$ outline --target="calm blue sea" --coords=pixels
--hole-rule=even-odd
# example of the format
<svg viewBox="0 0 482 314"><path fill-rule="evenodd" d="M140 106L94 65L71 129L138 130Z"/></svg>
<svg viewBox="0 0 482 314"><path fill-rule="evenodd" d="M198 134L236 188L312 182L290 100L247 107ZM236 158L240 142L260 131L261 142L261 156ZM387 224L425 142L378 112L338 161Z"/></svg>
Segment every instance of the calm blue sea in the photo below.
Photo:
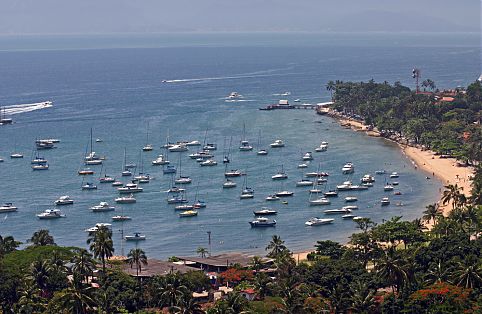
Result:
<svg viewBox="0 0 482 314"><path fill-rule="evenodd" d="M328 80L358 80L398 81L413 87L411 71L414 66L421 68L423 78L431 78L441 88L467 85L480 75L480 47L478 34L295 34L264 34L190 35L35 37L0 36L0 105L7 106L53 101L54 107L27 112L31 106L16 108L15 125L0 127L0 154L5 160L0 166L0 202L14 202L19 208L18 212L0 215L0 233L24 241L40 228L48 228L60 245L86 246L86 229L98 222L110 222L113 215L123 213L134 218L129 222L113 224L116 253L121 254L121 229L126 234L141 232L148 238L139 244L149 256L163 258L174 255L192 255L199 246L207 246L207 232L211 231L213 253L224 251L246 251L262 253L272 234L279 234L293 250L310 248L318 240L346 241L355 230L355 224L338 216L333 224L319 227L305 227L304 222L314 216L324 217L322 210L343 207L345 195L357 195L360 209L354 213L380 222L398 214L409 220L419 217L425 206L439 197L440 181L425 179L426 174L416 170L392 143L341 128L331 118L316 116L312 110L300 110L265 112L256 109L284 98L309 103L328 101L330 97L324 86ZM190 152L169 154L169 158L175 165L182 159L182 172L194 179L188 188L188 199L193 200L196 194L207 202L207 208L200 210L198 217L180 219L172 206L167 204L165 190L169 187L170 177L162 174L161 167L150 166L169 132L171 141L186 140L204 140L207 129L207 140L218 144L216 167L201 167L187 156ZM117 205L115 212L93 213L87 208L102 201L112 202L117 195L115 188L100 183L97 191L81 191L82 177L76 175L88 144L91 127L95 138L102 138L105 142L95 144L94 150L107 157L102 170L119 179L126 147L128 161L140 164L142 159L145 168L155 179L145 186L134 205ZM301 152L313 151L323 141L329 142L328 152L314 153L315 159L304 172L320 169L330 173L327 189L349 179L357 183L363 174L381 169L400 172L398 189L404 194L397 197L383 191L385 176L377 176L375 186L368 191L343 193L328 206L308 207L308 188L298 188L294 185L304 174L296 166L301 163ZM238 188L222 190L224 167L222 163L223 143L233 137L231 168L247 171L249 185L255 189L254 200L239 200L243 179L237 179ZM49 160L50 170L34 172L29 168L35 139L48 137L61 139L56 149L41 152ZM252 211L263 206L271 206L279 211L276 228L251 229L248 222L253 219ZM53 201L62 195L71 195L76 205L61 208L68 217L52 221L40 221L34 215L52 206ZM285 141L286 147L278 150L270 149L268 156L258 156L254 152L238 152L237 147L244 128L246 124L246 137L256 148L259 139L264 148L277 138ZM287 204L264 202L265 196L283 188L296 192ZM270 178L282 165L290 177L285 182L274 182ZM341 175L341 167L348 161L355 163L356 172L352 176ZM244 96L243 102L226 102L225 97L235 90ZM155 147L153 152L140 152L146 141L147 124L150 130L149 140ZM378 202L387 194L392 200L392 205L382 208ZM7 157L15 150L22 152L26 158L13 160ZM92 178L97 181L102 167L94 166L96 173ZM126 253L135 244L125 242L123 246ZM279 96L288 91L291 96ZM394 206L400 201L406 206Z"/></svg>

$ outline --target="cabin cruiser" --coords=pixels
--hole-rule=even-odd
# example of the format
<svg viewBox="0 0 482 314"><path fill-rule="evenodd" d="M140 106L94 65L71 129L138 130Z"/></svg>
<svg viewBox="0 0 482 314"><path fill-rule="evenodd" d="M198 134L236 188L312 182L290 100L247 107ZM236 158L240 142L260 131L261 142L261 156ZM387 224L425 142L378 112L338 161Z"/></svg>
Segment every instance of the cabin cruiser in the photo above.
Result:
<svg viewBox="0 0 482 314"><path fill-rule="evenodd" d="M312 152L307 152L302 156L302 160L306 161L313 160Z"/></svg>
<svg viewBox="0 0 482 314"><path fill-rule="evenodd" d="M197 200L193 205L194 210L195 209L206 208L206 206L207 206L205 202L201 200Z"/></svg>
<svg viewBox="0 0 482 314"><path fill-rule="evenodd" d="M335 209L325 210L324 213L327 214L341 214L345 213L343 214L351 213L351 210L349 209L342 208L340 209Z"/></svg>
<svg viewBox="0 0 482 314"><path fill-rule="evenodd" d="M343 218L341 219L352 219L356 217L356 215L352 214L348 214L340 216Z"/></svg>
<svg viewBox="0 0 482 314"><path fill-rule="evenodd" d="M392 172L390 175L390 178L398 178L399 176L400 175L396 172Z"/></svg>
<svg viewBox="0 0 482 314"><path fill-rule="evenodd" d="M153 145L151 144L147 144L141 149L144 151L152 151L153 149Z"/></svg>
<svg viewBox="0 0 482 314"><path fill-rule="evenodd" d="M305 174L305 177L324 177L329 176L329 174L325 172L309 172Z"/></svg>
<svg viewBox="0 0 482 314"><path fill-rule="evenodd" d="M272 143L269 145L273 148L280 148L285 146L284 142L282 140L278 139L279 140L276 140Z"/></svg>
<svg viewBox="0 0 482 314"><path fill-rule="evenodd" d="M112 217L112 221L116 222L119 221L124 221L131 220L132 218L128 216L122 215L117 215Z"/></svg>
<svg viewBox="0 0 482 314"><path fill-rule="evenodd" d="M251 227L274 227L276 224L276 220L271 220L267 218L263 217L259 217L254 220L250 222Z"/></svg>
<svg viewBox="0 0 482 314"><path fill-rule="evenodd" d="M318 147L314 150L317 152L323 152L327 150L328 146L329 145L325 142L322 142L319 147Z"/></svg>
<svg viewBox="0 0 482 314"><path fill-rule="evenodd" d="M189 157L192 159L198 159L200 158L204 160L205 159L209 159L214 157L214 155L210 153L210 151L205 150L190 154Z"/></svg>
<svg viewBox="0 0 482 314"><path fill-rule="evenodd" d="M72 199L67 195L63 196L61 196L53 203L58 206L65 205L70 205L74 203L74 200Z"/></svg>
<svg viewBox="0 0 482 314"><path fill-rule="evenodd" d="M296 186L298 187L311 186L313 185L313 181L305 179L303 179L301 180L297 182L296 181Z"/></svg>
<svg viewBox="0 0 482 314"><path fill-rule="evenodd" d="M78 171L78 175L93 175L95 172L89 168L85 168L83 169L82 169Z"/></svg>
<svg viewBox="0 0 482 314"><path fill-rule="evenodd" d="M103 139L99 138L96 138L95 142L98 143L104 142L103 141Z"/></svg>
<svg viewBox="0 0 482 314"><path fill-rule="evenodd" d="M375 185L373 183L365 182L367 183L362 183L361 186L368 187L366 188L372 187Z"/></svg>
<svg viewBox="0 0 482 314"><path fill-rule="evenodd" d="M384 197L383 199L382 197L381 204L382 206L386 206L390 204L390 201L388 197Z"/></svg>
<svg viewBox="0 0 482 314"><path fill-rule="evenodd" d="M309 201L310 206L327 205L329 205L331 203L329 199L324 197L320 197L322 198L319 198L312 200Z"/></svg>
<svg viewBox="0 0 482 314"><path fill-rule="evenodd" d="M135 193L142 192L143 190L143 188L139 187L137 184L133 183L128 183L123 187L117 188L117 191L121 194Z"/></svg>
<svg viewBox="0 0 482 314"><path fill-rule="evenodd" d="M4 203L4 204L0 206L0 213L10 212L14 212L17 211L18 208L11 203L10 202L8 203Z"/></svg>
<svg viewBox="0 0 482 314"><path fill-rule="evenodd" d="M213 143L207 143L207 144L203 146L203 150L207 150L209 151L213 150L217 150L217 144Z"/></svg>
<svg viewBox="0 0 482 314"><path fill-rule="evenodd" d="M368 186L361 184L363 185L352 185L350 188L350 190L359 191L363 190L367 190L368 188Z"/></svg>
<svg viewBox="0 0 482 314"><path fill-rule="evenodd" d="M336 186L337 190L340 191L345 191L350 190L352 186L352 182L350 181L347 181L343 182L343 184L339 185Z"/></svg>
<svg viewBox="0 0 482 314"><path fill-rule="evenodd" d="M345 198L345 202L354 202L358 201L357 197L353 196L348 196L346 197Z"/></svg>
<svg viewBox="0 0 482 314"><path fill-rule="evenodd" d="M127 204L136 203L136 199L134 198L133 194L130 194L130 196L119 197L115 198L115 202L121 204Z"/></svg>
<svg viewBox="0 0 482 314"><path fill-rule="evenodd" d="M207 160L206 160L200 163L200 166L216 166L218 162L213 159L209 159Z"/></svg>
<svg viewBox="0 0 482 314"><path fill-rule="evenodd" d="M194 210L186 210L188 211L184 211L180 213L179 212L179 217L183 218L184 217L191 217L196 216L198 215L198 211Z"/></svg>
<svg viewBox="0 0 482 314"><path fill-rule="evenodd" d="M83 184L81 188L83 189L81 190L96 190L97 188L97 186L92 183L88 182L84 184Z"/></svg>
<svg viewBox="0 0 482 314"><path fill-rule="evenodd" d="M40 219L52 219L65 217L65 215L58 209L48 209L44 211L44 212L37 215L36 216Z"/></svg>
<svg viewBox="0 0 482 314"><path fill-rule="evenodd" d="M384 191L393 191L394 189L394 187L392 185L388 184L384 186Z"/></svg>
<svg viewBox="0 0 482 314"><path fill-rule="evenodd" d="M254 198L254 190L252 188L246 187L242 192L240 196L240 199L249 199Z"/></svg>
<svg viewBox="0 0 482 314"><path fill-rule="evenodd" d="M227 179L223 184L223 188L233 188L237 186L237 183L229 179Z"/></svg>
<svg viewBox="0 0 482 314"><path fill-rule="evenodd" d="M327 182L328 180L325 178L317 178L316 183L319 185L321 185Z"/></svg>
<svg viewBox="0 0 482 314"><path fill-rule="evenodd" d="M183 197L185 196L179 195L175 195L170 198L167 199L167 203L170 204L181 204L186 203L189 201Z"/></svg>
<svg viewBox="0 0 482 314"><path fill-rule="evenodd" d="M31 166L33 171L38 170L47 170L49 169L49 165L47 164L36 164Z"/></svg>
<svg viewBox="0 0 482 314"><path fill-rule="evenodd" d="M98 165L102 164L103 161L102 158L97 155L96 152L92 151L84 158L84 164L87 165Z"/></svg>
<svg viewBox="0 0 482 314"><path fill-rule="evenodd" d="M254 210L253 212L255 216L262 215L276 215L277 213L277 211L269 208L267 207L263 207L259 210Z"/></svg>
<svg viewBox="0 0 482 314"><path fill-rule="evenodd" d="M167 161L163 154L160 154L156 159L152 161L152 165L165 165L171 163L168 160Z"/></svg>
<svg viewBox="0 0 482 314"><path fill-rule="evenodd" d="M276 174L271 177L273 181L274 180L284 180L288 178L288 175L283 171L285 170L281 170Z"/></svg>
<svg viewBox="0 0 482 314"><path fill-rule="evenodd" d="M309 166L305 163L301 164L300 163L297 167L301 169L306 168Z"/></svg>
<svg viewBox="0 0 482 314"><path fill-rule="evenodd" d="M123 184L123 182L119 181L114 181L113 183L112 181L112 186L115 187L122 186Z"/></svg>
<svg viewBox="0 0 482 314"><path fill-rule="evenodd" d="M276 192L275 195L279 197L289 197L293 196L294 192L288 191L285 190L285 191Z"/></svg>
<svg viewBox="0 0 482 314"><path fill-rule="evenodd" d="M350 205L346 206L343 206L342 209L345 210L351 210L349 211L354 210L358 210L358 206L354 205Z"/></svg>
<svg viewBox="0 0 482 314"><path fill-rule="evenodd" d="M399 182L397 181L395 181L391 183L393 186L398 186L399 184Z"/></svg>
<svg viewBox="0 0 482 314"><path fill-rule="evenodd" d="M225 177L238 177L242 175L242 172L239 170L232 170L228 171L224 173Z"/></svg>
<svg viewBox="0 0 482 314"><path fill-rule="evenodd" d="M175 171L177 171L175 166L171 165L167 165L167 166L163 168L163 174L173 174L177 172Z"/></svg>
<svg viewBox="0 0 482 314"><path fill-rule="evenodd" d="M99 180L100 183L110 183L115 182L115 178L105 175L103 176L105 177L101 177Z"/></svg>
<svg viewBox="0 0 482 314"><path fill-rule="evenodd" d="M362 177L361 182L364 183L371 183L375 182L375 178L369 174L366 174Z"/></svg>
<svg viewBox="0 0 482 314"><path fill-rule="evenodd" d="M175 144L168 148L169 152L181 152L188 151L188 147L184 144Z"/></svg>
<svg viewBox="0 0 482 314"><path fill-rule="evenodd" d="M141 233L134 233L134 235L128 235L124 237L126 241L135 241L146 240L146 236L144 235L139 234Z"/></svg>
<svg viewBox="0 0 482 314"><path fill-rule="evenodd" d="M100 202L99 204L91 207L89 208L94 212L98 212L111 211L115 210L115 207L111 206L106 202Z"/></svg>
<svg viewBox="0 0 482 314"><path fill-rule="evenodd" d="M188 176L180 176L180 177L175 179L174 182L177 184L188 184L192 183L192 179Z"/></svg>
<svg viewBox="0 0 482 314"><path fill-rule="evenodd" d="M199 141L195 140L187 142L184 144L187 146L199 146L202 144Z"/></svg>
<svg viewBox="0 0 482 314"><path fill-rule="evenodd" d="M194 208L194 206L189 204L180 204L182 205L175 206L175 210L182 210L184 211L189 210L193 210Z"/></svg>
<svg viewBox="0 0 482 314"><path fill-rule="evenodd" d="M365 218L360 216L356 216L352 218L353 221L357 221Z"/></svg>
<svg viewBox="0 0 482 314"><path fill-rule="evenodd" d="M324 218L312 217L306 223L305 221L305 225L309 226L313 226L320 225L329 224L333 222L335 220L333 219L328 219Z"/></svg>
<svg viewBox="0 0 482 314"><path fill-rule="evenodd" d="M39 150L46 149L50 149L55 148L54 143L58 143L59 142L53 142L58 140L53 139L39 139L35 141L36 149Z"/></svg>
<svg viewBox="0 0 482 314"><path fill-rule="evenodd" d="M309 193L313 194L317 193L321 193L322 191L323 190L316 188L312 188L314 189L310 189L309 192Z"/></svg>
<svg viewBox="0 0 482 314"><path fill-rule="evenodd" d="M24 154L18 153L12 153L10 156L11 159L17 159L25 157L22 155Z"/></svg>
<svg viewBox="0 0 482 314"><path fill-rule="evenodd" d="M47 159L44 158L39 156L36 156L32 161L31 159L31 164L34 165L40 165L45 164L47 163Z"/></svg>
<svg viewBox="0 0 482 314"><path fill-rule="evenodd" d="M236 92L231 92L226 98L226 99L233 100L243 98L243 96Z"/></svg>
<svg viewBox="0 0 482 314"><path fill-rule="evenodd" d="M121 176L132 176L132 172L130 170L126 169L123 171L122 170Z"/></svg>
<svg viewBox="0 0 482 314"><path fill-rule="evenodd" d="M223 159L223 163L225 164L230 163L230 161L229 156L224 156Z"/></svg>
<svg viewBox="0 0 482 314"><path fill-rule="evenodd" d="M240 151L251 151L253 148L249 143L247 140L243 140L242 139L241 144L239 148Z"/></svg>
<svg viewBox="0 0 482 314"><path fill-rule="evenodd" d="M268 151L265 149L260 149L257 153L257 155L263 155L261 156L268 155Z"/></svg>
<svg viewBox="0 0 482 314"><path fill-rule="evenodd" d="M276 201L280 199L280 197L275 194L274 194L267 196L265 200L268 201Z"/></svg>
<svg viewBox="0 0 482 314"><path fill-rule="evenodd" d="M325 197L336 197L338 196L338 192L333 190L326 192L323 193Z"/></svg>
<svg viewBox="0 0 482 314"><path fill-rule="evenodd" d="M112 225L109 223L95 223L97 224L93 227L84 230L87 232L92 233L97 232L100 228L105 227L110 229Z"/></svg>
<svg viewBox="0 0 482 314"><path fill-rule="evenodd" d="M172 186L168 191L167 189L167 193L181 193L186 191L184 190L186 189L175 186Z"/></svg>
<svg viewBox="0 0 482 314"><path fill-rule="evenodd" d="M354 165L351 163L346 163L342 168L342 173L345 174L350 174L354 172Z"/></svg>

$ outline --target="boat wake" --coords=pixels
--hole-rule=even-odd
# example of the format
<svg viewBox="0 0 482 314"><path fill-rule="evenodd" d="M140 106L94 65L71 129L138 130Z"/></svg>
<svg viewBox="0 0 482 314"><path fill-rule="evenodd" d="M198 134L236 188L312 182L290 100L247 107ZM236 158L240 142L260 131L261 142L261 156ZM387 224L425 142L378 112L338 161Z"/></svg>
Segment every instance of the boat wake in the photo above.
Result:
<svg viewBox="0 0 482 314"><path fill-rule="evenodd" d="M255 100L241 99L225 99L225 102L252 102Z"/></svg>
<svg viewBox="0 0 482 314"><path fill-rule="evenodd" d="M49 108L53 106L53 103L50 101L46 101L44 102L35 103L29 104L22 104L6 106L2 107L2 110L3 108L5 114L10 115L18 114L23 113L39 110Z"/></svg>
<svg viewBox="0 0 482 314"><path fill-rule="evenodd" d="M226 80L241 79L250 78L269 77L285 75L287 74L261 74L257 75L245 75L231 76L215 77L197 78L183 79L163 80L162 83L181 83L200 82L206 82L218 80Z"/></svg>

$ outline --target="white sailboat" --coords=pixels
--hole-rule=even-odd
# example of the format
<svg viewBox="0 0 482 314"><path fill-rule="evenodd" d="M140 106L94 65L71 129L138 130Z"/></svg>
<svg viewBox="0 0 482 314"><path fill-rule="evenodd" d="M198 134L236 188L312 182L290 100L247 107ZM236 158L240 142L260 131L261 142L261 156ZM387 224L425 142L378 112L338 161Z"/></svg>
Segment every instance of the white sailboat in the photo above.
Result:
<svg viewBox="0 0 482 314"><path fill-rule="evenodd" d="M146 139L146 143L142 149L144 151L152 151L153 149L153 145L151 144L149 144L149 123L147 123Z"/></svg>

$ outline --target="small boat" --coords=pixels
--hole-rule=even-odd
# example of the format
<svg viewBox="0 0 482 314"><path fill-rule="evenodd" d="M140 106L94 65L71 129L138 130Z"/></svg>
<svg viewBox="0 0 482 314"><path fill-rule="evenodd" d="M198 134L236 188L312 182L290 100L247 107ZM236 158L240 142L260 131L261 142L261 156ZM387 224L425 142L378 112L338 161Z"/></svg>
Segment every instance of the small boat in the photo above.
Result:
<svg viewBox="0 0 482 314"><path fill-rule="evenodd" d="M367 190L368 188L368 186L362 185L352 185L350 188L350 190L354 191L358 191Z"/></svg>
<svg viewBox="0 0 482 314"><path fill-rule="evenodd" d="M152 151L153 149L153 145L151 144L147 144L141 149L144 151Z"/></svg>
<svg viewBox="0 0 482 314"><path fill-rule="evenodd" d="M253 148L249 143L247 140L242 140L240 143L240 145L239 150L242 151L249 151L253 150Z"/></svg>
<svg viewBox="0 0 482 314"><path fill-rule="evenodd" d="M338 185L336 187L339 192L340 191L347 191L351 189L352 183L351 181L346 181L344 182L342 183L344 184Z"/></svg>
<svg viewBox="0 0 482 314"><path fill-rule="evenodd" d="M314 188L312 189L311 190L310 188L309 193L313 194L317 193L321 193L323 191L320 189Z"/></svg>
<svg viewBox="0 0 482 314"><path fill-rule="evenodd" d="M345 202L354 202L358 201L357 197L353 196L348 196L346 197L345 198Z"/></svg>
<svg viewBox="0 0 482 314"><path fill-rule="evenodd" d="M84 184L83 184L81 188L83 189L81 190L96 190L97 188L97 186L95 184L88 182Z"/></svg>
<svg viewBox="0 0 482 314"><path fill-rule="evenodd" d="M352 214L348 214L340 216L343 218L341 219L352 219L356 217L356 215Z"/></svg>
<svg viewBox="0 0 482 314"><path fill-rule="evenodd" d="M182 211L193 210L194 208L194 206L193 205L185 204L180 204L182 205L175 206L175 210L184 210Z"/></svg>
<svg viewBox="0 0 482 314"><path fill-rule="evenodd" d="M309 172L305 174L305 177L325 177L329 176L329 174L325 172Z"/></svg>
<svg viewBox="0 0 482 314"><path fill-rule="evenodd" d="M184 190L186 189L175 186L172 186L168 191L167 189L167 193L181 193L186 191Z"/></svg>
<svg viewBox="0 0 482 314"><path fill-rule="evenodd" d="M316 181L317 184L320 185L321 185L327 182L328 180L325 178L318 178Z"/></svg>
<svg viewBox="0 0 482 314"><path fill-rule="evenodd" d="M44 212L37 215L36 216L40 219L53 219L65 217L65 215L58 209L48 209L44 211Z"/></svg>
<svg viewBox="0 0 482 314"><path fill-rule="evenodd" d="M263 207L259 210L254 210L253 212L255 216L262 215L276 215L277 213L277 211L267 207Z"/></svg>
<svg viewBox="0 0 482 314"><path fill-rule="evenodd" d="M184 217L191 217L196 216L198 215L198 211L194 210L189 210L179 213L179 217L183 218Z"/></svg>
<svg viewBox="0 0 482 314"><path fill-rule="evenodd" d="M393 191L394 189L394 187L392 185L388 184L384 186L384 191Z"/></svg>
<svg viewBox="0 0 482 314"><path fill-rule="evenodd" d="M195 140L187 142L184 144L187 146L199 146L202 144L199 141Z"/></svg>
<svg viewBox="0 0 482 314"><path fill-rule="evenodd" d="M163 174L172 174L177 172L175 171L177 171L175 166L171 165L167 165L167 166L163 168Z"/></svg>
<svg viewBox="0 0 482 314"><path fill-rule="evenodd" d="M392 183L393 186L398 186L399 184L399 182L397 181L395 181L393 182Z"/></svg>
<svg viewBox="0 0 482 314"><path fill-rule="evenodd" d="M112 221L116 222L120 221L124 221L131 220L132 218L128 216L122 215L117 215L112 217Z"/></svg>
<svg viewBox="0 0 482 314"><path fill-rule="evenodd" d="M268 201L276 201L280 199L281 198L274 194L267 196L265 200Z"/></svg>
<svg viewBox="0 0 482 314"><path fill-rule="evenodd" d="M288 175L284 172L283 166L282 165L281 170L278 171L277 174L276 174L271 177L273 181L274 180L283 180L288 179Z"/></svg>
<svg viewBox="0 0 482 314"><path fill-rule="evenodd" d="M209 150L207 151L217 150L217 144L213 143L207 143L207 144L203 146L203 150Z"/></svg>
<svg viewBox="0 0 482 314"><path fill-rule="evenodd" d="M97 224L93 227L84 230L87 232L92 233L93 233L97 232L101 227L106 227L110 229L112 225L113 224L107 223L95 223Z"/></svg>
<svg viewBox="0 0 482 314"><path fill-rule="evenodd" d="M35 164L37 165L32 165L32 170L36 171L41 170L47 170L49 169L49 165L47 164Z"/></svg>
<svg viewBox="0 0 482 314"><path fill-rule="evenodd" d="M296 182L296 186L298 187L311 186L313 185L313 181L305 179L301 179L300 181Z"/></svg>
<svg viewBox="0 0 482 314"><path fill-rule="evenodd" d="M356 216L352 218L353 221L357 221L365 218L360 216Z"/></svg>
<svg viewBox="0 0 482 314"><path fill-rule="evenodd" d="M353 163L346 163L342 168L342 173L345 174L350 174L354 172L354 167Z"/></svg>
<svg viewBox="0 0 482 314"><path fill-rule="evenodd" d="M188 151L188 147L184 144L176 144L168 148L168 151L171 152L181 152Z"/></svg>
<svg viewBox="0 0 482 314"><path fill-rule="evenodd" d="M381 204L382 206L386 206L390 204L390 201L388 197L385 197L381 199Z"/></svg>
<svg viewBox="0 0 482 314"><path fill-rule="evenodd" d="M288 201L284 200L282 201L281 202L281 203L287 205L288 203Z"/></svg>
<svg viewBox="0 0 482 314"><path fill-rule="evenodd" d="M302 160L307 161L313 160L312 152L307 152L302 156Z"/></svg>
<svg viewBox="0 0 482 314"><path fill-rule="evenodd" d="M175 195L170 198L167 199L167 203L170 204L181 204L186 203L189 201L183 197L185 196L179 195Z"/></svg>
<svg viewBox="0 0 482 314"><path fill-rule="evenodd" d="M282 140L278 139L276 140L272 143L269 145L273 148L280 148L285 146L284 142Z"/></svg>
<svg viewBox="0 0 482 314"><path fill-rule="evenodd" d="M78 175L93 175L95 172L89 168L83 168L85 169L81 169L78 171Z"/></svg>
<svg viewBox="0 0 482 314"><path fill-rule="evenodd" d="M362 183L361 185L367 187L367 188L372 187L375 185L373 183L365 182L366 183Z"/></svg>
<svg viewBox="0 0 482 314"><path fill-rule="evenodd" d="M262 155L260 156L268 155L268 151L265 149L259 149L261 150L257 151L257 155Z"/></svg>
<svg viewBox="0 0 482 314"><path fill-rule="evenodd" d="M361 182L364 183L371 183L375 182L375 178L369 174L366 174L362 177Z"/></svg>
<svg viewBox="0 0 482 314"><path fill-rule="evenodd" d="M154 165L166 165L170 163L163 154L159 154L156 159L151 162L153 166Z"/></svg>
<svg viewBox="0 0 482 314"><path fill-rule="evenodd" d="M378 175L382 175L386 173L386 170L378 170L374 172Z"/></svg>
<svg viewBox="0 0 482 314"><path fill-rule="evenodd" d="M225 164L230 163L230 161L229 156L224 156L223 159L223 163Z"/></svg>
<svg viewBox="0 0 482 314"><path fill-rule="evenodd" d="M112 186L114 187L118 187L123 185L123 182L119 181L114 181L113 183L112 181Z"/></svg>
<svg viewBox="0 0 482 314"><path fill-rule="evenodd" d="M8 203L4 203L4 204L0 206L0 213L13 212L17 211L18 208L17 207L12 204L14 203L9 202Z"/></svg>
<svg viewBox="0 0 482 314"><path fill-rule="evenodd" d="M324 213L327 214L346 214L351 213L351 210L342 208L340 209L333 209L325 210Z"/></svg>
<svg viewBox="0 0 482 314"><path fill-rule="evenodd" d="M274 227L276 224L276 220L271 220L267 218L263 217L259 217L254 220L250 222L251 227Z"/></svg>
<svg viewBox="0 0 482 314"><path fill-rule="evenodd" d="M103 141L103 139L99 138L96 138L95 142L98 143L104 142Z"/></svg>
<svg viewBox="0 0 482 314"><path fill-rule="evenodd" d="M31 160L31 164L34 165L38 165L47 164L47 159L44 158L37 155L36 157L35 155L35 158Z"/></svg>
<svg viewBox="0 0 482 314"><path fill-rule="evenodd" d="M54 203L56 206L69 205L73 204L74 202L75 201L68 196L69 195L63 195L65 196L60 196Z"/></svg>
<svg viewBox="0 0 482 314"><path fill-rule="evenodd" d="M236 92L232 92L225 98L231 100L242 98L243 98L243 96Z"/></svg>
<svg viewBox="0 0 482 314"><path fill-rule="evenodd" d="M395 194L393 195L401 195L403 194L399 191L397 191L393 193Z"/></svg>
<svg viewBox="0 0 482 314"><path fill-rule="evenodd" d="M306 168L309 166L305 163L301 164L300 163L297 167L301 169Z"/></svg>
<svg viewBox="0 0 482 314"><path fill-rule="evenodd" d="M322 144L327 142L322 142L319 147L318 147L314 150L317 152L322 152L327 151L328 147L328 144Z"/></svg>
<svg viewBox="0 0 482 314"><path fill-rule="evenodd" d="M181 176L177 178L173 181L177 184L188 184L192 183L192 179L188 176Z"/></svg>
<svg viewBox="0 0 482 314"><path fill-rule="evenodd" d="M311 217L306 223L305 221L305 225L310 226L323 225L333 223L334 219L326 219L315 217Z"/></svg>
<svg viewBox="0 0 482 314"><path fill-rule="evenodd" d="M237 186L237 183L229 179L227 179L223 184L223 188L233 188Z"/></svg>
<svg viewBox="0 0 482 314"><path fill-rule="evenodd" d="M240 199L250 199L254 198L254 193L246 190L242 191L242 192L240 196Z"/></svg>
<svg viewBox="0 0 482 314"><path fill-rule="evenodd" d="M350 205L346 206L343 206L342 209L345 210L351 210L349 211L354 210L358 210L358 206L354 205Z"/></svg>
<svg viewBox="0 0 482 314"><path fill-rule="evenodd" d="M89 208L94 212L100 212L111 211L115 210L115 207L111 206L106 202L100 202L99 204L91 207Z"/></svg>
<svg viewBox="0 0 482 314"><path fill-rule="evenodd" d="M309 205L312 206L327 205L331 204L330 200L324 197L323 197L312 200L309 200Z"/></svg>
<svg viewBox="0 0 482 314"><path fill-rule="evenodd" d="M115 178L109 176L105 174L104 177L99 178L99 182L102 183L110 183L115 182Z"/></svg>
<svg viewBox="0 0 482 314"><path fill-rule="evenodd" d="M194 210L195 209L206 208L207 204L203 201L201 200L196 201L193 205Z"/></svg>
<svg viewBox="0 0 482 314"><path fill-rule="evenodd" d="M200 166L216 166L218 162L213 159L209 159L207 160L206 160L200 163Z"/></svg>
<svg viewBox="0 0 482 314"><path fill-rule="evenodd" d="M301 100L299 99L295 99L294 102L301 102Z"/></svg>
<svg viewBox="0 0 482 314"><path fill-rule="evenodd" d="M390 178L398 178L399 176L400 175L396 172L392 172L390 175Z"/></svg>
<svg viewBox="0 0 482 314"><path fill-rule="evenodd" d="M117 191L121 194L127 194L134 193L143 192L143 188L134 183L129 183L125 185L125 186L117 188Z"/></svg>
<svg viewBox="0 0 482 314"><path fill-rule="evenodd" d="M211 151L203 151L205 150L190 154L189 157L192 159L196 159L196 160L200 159L202 160L209 159L214 157L214 155L209 152Z"/></svg>
<svg viewBox="0 0 482 314"><path fill-rule="evenodd" d="M242 175L242 172L239 170L229 170L231 171L226 171L224 174L225 177L238 177Z"/></svg>
<svg viewBox="0 0 482 314"><path fill-rule="evenodd" d="M122 171L121 176L132 176L132 172L130 170L126 169L127 170Z"/></svg>
<svg viewBox="0 0 482 314"><path fill-rule="evenodd" d="M115 202L121 204L127 204L136 203L136 200L133 195L134 194L130 194L130 196L127 196L115 198Z"/></svg>
<svg viewBox="0 0 482 314"><path fill-rule="evenodd" d="M275 195L279 197L289 197L293 196L294 192L288 191L279 191L281 192L276 192Z"/></svg>
<svg viewBox="0 0 482 314"><path fill-rule="evenodd" d="M22 155L24 154L18 153L12 153L10 156L11 159L17 159L25 157Z"/></svg>
<svg viewBox="0 0 482 314"><path fill-rule="evenodd" d="M329 190L331 191L325 192L323 193L325 197L336 197L338 196L338 192L333 190Z"/></svg>
<svg viewBox="0 0 482 314"><path fill-rule="evenodd" d="M146 240L146 236L144 235L139 234L141 233L134 233L134 235L131 235L125 236L125 240L128 241L137 241Z"/></svg>

